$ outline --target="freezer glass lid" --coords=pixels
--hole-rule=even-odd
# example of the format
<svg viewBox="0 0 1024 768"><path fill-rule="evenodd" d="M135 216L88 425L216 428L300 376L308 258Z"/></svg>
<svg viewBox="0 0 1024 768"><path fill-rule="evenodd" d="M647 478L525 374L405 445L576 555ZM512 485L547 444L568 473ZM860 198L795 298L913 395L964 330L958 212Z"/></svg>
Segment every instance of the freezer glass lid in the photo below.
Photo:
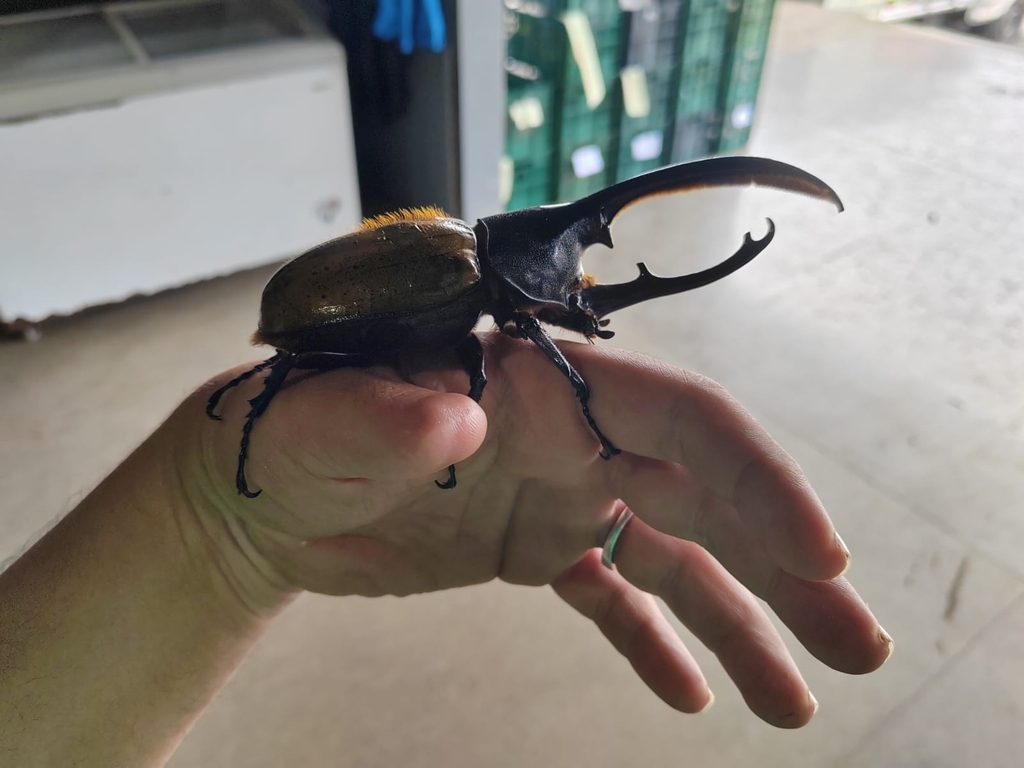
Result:
<svg viewBox="0 0 1024 768"><path fill-rule="evenodd" d="M301 38L304 34L295 19L284 14L273 3L254 0L229 0L225 2L179 3L172 5L120 12L121 17L148 56L155 60L189 54L194 54L270 43L287 39Z"/></svg>

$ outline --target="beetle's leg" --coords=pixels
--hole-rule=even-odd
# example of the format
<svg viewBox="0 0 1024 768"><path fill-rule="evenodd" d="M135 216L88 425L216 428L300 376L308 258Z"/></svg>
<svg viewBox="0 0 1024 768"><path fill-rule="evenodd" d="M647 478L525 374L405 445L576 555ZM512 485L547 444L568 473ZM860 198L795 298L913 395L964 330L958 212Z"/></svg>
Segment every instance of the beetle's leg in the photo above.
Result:
<svg viewBox="0 0 1024 768"><path fill-rule="evenodd" d="M251 407L248 413L243 427L236 476L236 486L239 493L249 498L255 498L260 495L261 491L250 491L245 480L245 466L251 433L255 422L267 409L272 399L280 389L288 374L295 365L299 358L292 354L281 353L278 360L271 366L271 371L264 382L263 390L249 401Z"/></svg>
<svg viewBox="0 0 1024 768"><path fill-rule="evenodd" d="M238 385L258 373L273 365L285 354L280 351L272 357L256 365L252 368L236 377L214 392L209 399L206 408L206 413L208 417L214 420L221 420L220 416L214 413L215 408L226 391Z"/></svg>
<svg viewBox="0 0 1024 768"><path fill-rule="evenodd" d="M236 486L239 493L249 498L259 497L260 491L253 492L249 490L245 478L244 470L251 433L255 422L267 409L271 400L282 387L289 372L294 368L323 370L358 365L363 358L359 356L336 353L312 353L294 354L282 351L270 359L248 371L215 393L216 398L226 389L269 367L271 371L264 383L264 387L260 394L250 400L250 410L247 415L243 430L236 474Z"/></svg>
<svg viewBox="0 0 1024 768"><path fill-rule="evenodd" d="M474 334L470 334L460 345L459 351L460 359L470 377L470 389L468 396L477 403L481 402L482 395L487 382L485 368L483 347L478 337Z"/></svg>
<svg viewBox="0 0 1024 768"><path fill-rule="evenodd" d="M468 396L479 404L487 381L484 364L484 354L482 346L478 337L471 333L459 346L459 357L470 377L470 389ZM449 475L448 480L443 483L439 481L435 481L438 487L444 489L450 489L456 487L456 474L454 465L450 465L448 469Z"/></svg>
<svg viewBox="0 0 1024 768"><path fill-rule="evenodd" d="M589 388L579 373L574 369L536 318L525 314L520 314L515 317L516 325L523 334L539 347L570 381L575 390L588 425L600 441L602 447L601 458L608 459L621 452L602 434L591 414L588 406L590 395Z"/></svg>

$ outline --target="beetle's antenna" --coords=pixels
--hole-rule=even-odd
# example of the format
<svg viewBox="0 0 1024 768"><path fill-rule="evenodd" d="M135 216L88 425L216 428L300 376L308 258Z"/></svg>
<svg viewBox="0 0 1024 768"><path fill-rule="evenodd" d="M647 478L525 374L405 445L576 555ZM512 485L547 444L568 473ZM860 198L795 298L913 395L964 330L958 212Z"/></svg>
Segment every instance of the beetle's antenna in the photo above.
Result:
<svg viewBox="0 0 1024 768"><path fill-rule="evenodd" d="M714 187L755 185L794 192L833 203L841 213L843 205L836 192L820 179L792 165L765 158L736 156L714 158L670 166L652 171L615 184L578 201L572 205L590 213L600 213L605 224L610 224L619 213L630 205L654 196Z"/></svg>
<svg viewBox="0 0 1024 768"><path fill-rule="evenodd" d="M631 282L609 285L597 285L581 290L583 306L599 318L623 308L652 299L680 293L702 287L728 276L750 262L769 245L775 235L775 226L771 219L767 219L768 233L759 240L754 240L749 232L745 236L743 244L735 254L717 265L702 271L682 276L666 278L653 275L643 262L638 264L640 275Z"/></svg>

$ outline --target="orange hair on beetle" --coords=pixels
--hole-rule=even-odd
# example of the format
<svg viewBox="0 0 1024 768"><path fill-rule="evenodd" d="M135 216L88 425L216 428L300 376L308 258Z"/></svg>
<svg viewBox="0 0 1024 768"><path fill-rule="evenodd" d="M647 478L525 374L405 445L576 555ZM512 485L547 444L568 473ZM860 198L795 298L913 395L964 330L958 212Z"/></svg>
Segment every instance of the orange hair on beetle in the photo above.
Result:
<svg viewBox="0 0 1024 768"><path fill-rule="evenodd" d="M404 208L396 211L365 218L360 226L360 230L370 230L401 222L408 222L423 221L442 218L448 218L448 214L438 206L425 206L423 207Z"/></svg>

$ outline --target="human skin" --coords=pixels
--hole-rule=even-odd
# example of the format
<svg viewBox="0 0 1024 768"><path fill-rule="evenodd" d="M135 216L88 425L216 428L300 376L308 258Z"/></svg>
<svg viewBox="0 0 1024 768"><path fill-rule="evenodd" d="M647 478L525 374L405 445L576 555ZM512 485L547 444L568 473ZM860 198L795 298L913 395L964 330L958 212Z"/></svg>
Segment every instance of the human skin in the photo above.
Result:
<svg viewBox="0 0 1024 768"><path fill-rule="evenodd" d="M262 381L256 377L224 396L222 422L206 419L205 398L238 371L225 372L189 397L160 428L51 532L0 577L0 750L17 765L162 765L273 620L304 590L341 596L421 593L501 579L518 585L551 585L567 603L594 621L657 696L680 712L701 712L714 700L701 671L654 601L656 595L715 654L756 715L778 727L801 727L818 706L756 597L763 598L817 660L854 675L877 669L892 653L892 642L844 577L850 556L799 467L721 387L707 379L632 353L574 343L559 344L593 389L592 409L603 430L624 453L606 462L583 421L572 388L543 355L522 341L484 334L489 382L480 407L466 397L467 377L458 372L428 372L406 377L384 368L341 370L292 378L254 428L247 472L249 486L263 490L253 501L236 494L234 480L240 424ZM635 513L615 549L615 570L603 567L598 549L625 504ZM450 462L458 467L458 487L445 492L435 487Z"/></svg>

